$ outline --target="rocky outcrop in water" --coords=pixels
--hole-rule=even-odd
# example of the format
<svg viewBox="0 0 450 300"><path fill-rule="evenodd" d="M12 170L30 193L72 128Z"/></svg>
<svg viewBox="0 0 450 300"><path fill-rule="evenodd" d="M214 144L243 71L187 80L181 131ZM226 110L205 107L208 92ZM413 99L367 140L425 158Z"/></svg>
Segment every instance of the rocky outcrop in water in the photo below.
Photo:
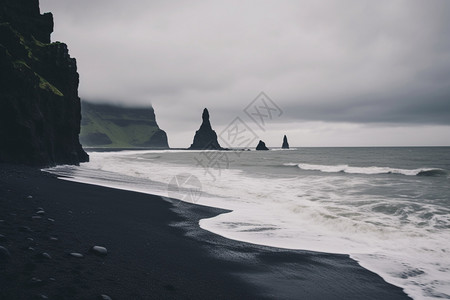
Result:
<svg viewBox="0 0 450 300"><path fill-rule="evenodd" d="M196 132L192 145L189 148L189 150L223 150L223 149L218 142L216 132L212 129L209 118L210 118L207 108L205 108L202 115L202 123L200 127Z"/></svg>
<svg viewBox="0 0 450 300"><path fill-rule="evenodd" d="M88 156L81 147L78 137L80 130L80 100L78 96L79 76L77 72L76 60L69 55L67 46L61 42L50 43L50 35L53 30L53 18L51 12L41 15L38 0L1 0L0 5L0 162L16 163L39 166L59 164L76 164L88 160Z"/></svg>
<svg viewBox="0 0 450 300"><path fill-rule="evenodd" d="M260 140L256 148L256 150L269 150L266 146L264 142L261 140Z"/></svg>
<svg viewBox="0 0 450 300"><path fill-rule="evenodd" d="M282 149L289 149L289 144L287 138L287 137L288 136L284 135L282 146Z"/></svg>

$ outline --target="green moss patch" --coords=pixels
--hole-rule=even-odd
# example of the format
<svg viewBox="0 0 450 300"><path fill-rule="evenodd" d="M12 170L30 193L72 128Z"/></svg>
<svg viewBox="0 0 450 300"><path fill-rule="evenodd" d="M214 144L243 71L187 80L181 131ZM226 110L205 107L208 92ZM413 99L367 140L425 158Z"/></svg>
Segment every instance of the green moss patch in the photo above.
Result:
<svg viewBox="0 0 450 300"><path fill-rule="evenodd" d="M13 62L13 65L15 69L19 69L19 70L23 68L31 69L27 63L25 61L21 60L17 60Z"/></svg>
<svg viewBox="0 0 450 300"><path fill-rule="evenodd" d="M62 97L64 96L62 92L53 85L46 80L46 79L39 75L40 74L35 73L36 77L37 75L39 79L39 87L44 90L51 92L58 96Z"/></svg>

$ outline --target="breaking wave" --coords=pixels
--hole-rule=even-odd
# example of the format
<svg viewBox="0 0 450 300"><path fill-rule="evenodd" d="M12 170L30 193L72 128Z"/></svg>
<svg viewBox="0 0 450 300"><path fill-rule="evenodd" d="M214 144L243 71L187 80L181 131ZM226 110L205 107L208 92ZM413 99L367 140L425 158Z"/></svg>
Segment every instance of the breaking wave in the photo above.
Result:
<svg viewBox="0 0 450 300"><path fill-rule="evenodd" d="M448 174L445 170L438 168L428 168L408 169L404 169L385 167L369 166L371 167L358 167L346 165L325 165L311 164L299 163L301 164L293 163L287 163L283 166L296 166L303 170L314 171L318 171L328 173L337 173L360 174L372 175L375 174L399 174L409 176L444 176Z"/></svg>

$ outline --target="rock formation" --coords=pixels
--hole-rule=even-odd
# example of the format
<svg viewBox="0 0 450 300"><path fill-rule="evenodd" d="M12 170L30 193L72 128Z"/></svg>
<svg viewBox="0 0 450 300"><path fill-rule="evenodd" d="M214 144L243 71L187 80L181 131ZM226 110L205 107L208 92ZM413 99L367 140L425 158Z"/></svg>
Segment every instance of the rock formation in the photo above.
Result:
<svg viewBox="0 0 450 300"><path fill-rule="evenodd" d="M169 149L166 133L158 127L153 107L134 107L130 108L103 104L96 104L83 101L81 107L82 116L80 140L83 146L100 147L130 148L139 147Z"/></svg>
<svg viewBox="0 0 450 300"><path fill-rule="evenodd" d="M282 149L289 149L289 144L287 138L287 137L288 136L284 135L282 146Z"/></svg>
<svg viewBox="0 0 450 300"><path fill-rule="evenodd" d="M78 96L79 76L77 72L76 60L69 56L67 46L61 42L50 43L50 35L53 30L53 18L51 12L41 15L38 0L1 0L0 5L0 162L16 163L39 166L59 164L75 164L88 160L88 156L81 147L78 137L80 130L80 100Z"/></svg>
<svg viewBox="0 0 450 300"><path fill-rule="evenodd" d="M261 140L260 140L256 148L256 150L269 150L266 146L264 142Z"/></svg>
<svg viewBox="0 0 450 300"><path fill-rule="evenodd" d="M200 127L196 132L192 145L189 148L189 150L223 150L223 148L219 145L216 132L212 129L209 118L209 111L205 108L202 115L202 123Z"/></svg>

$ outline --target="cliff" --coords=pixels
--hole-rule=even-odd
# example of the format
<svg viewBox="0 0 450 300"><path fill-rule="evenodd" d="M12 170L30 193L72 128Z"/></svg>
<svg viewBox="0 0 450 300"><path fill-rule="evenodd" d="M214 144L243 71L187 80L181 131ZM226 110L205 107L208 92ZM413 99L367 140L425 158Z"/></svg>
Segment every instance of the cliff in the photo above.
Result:
<svg viewBox="0 0 450 300"><path fill-rule="evenodd" d="M82 110L82 116L80 140L84 146L97 147L130 148L140 147L153 148L160 148L169 149L166 133L158 127L153 107L139 108L129 108L111 105L107 105L95 104L83 101L81 106Z"/></svg>
<svg viewBox="0 0 450 300"><path fill-rule="evenodd" d="M207 108L205 108L202 114L202 123L198 131L196 131L193 142L188 150L224 150L218 142L216 132L212 128L209 118L210 118Z"/></svg>
<svg viewBox="0 0 450 300"><path fill-rule="evenodd" d="M59 164L76 164L88 160L88 156L82 148L78 138L80 130L80 100L78 96L79 76L77 72L76 60L70 57L66 45L58 42L50 44L50 35L53 30L53 18L51 12L41 15L38 0L0 0L0 162L5 162L41 166Z"/></svg>

